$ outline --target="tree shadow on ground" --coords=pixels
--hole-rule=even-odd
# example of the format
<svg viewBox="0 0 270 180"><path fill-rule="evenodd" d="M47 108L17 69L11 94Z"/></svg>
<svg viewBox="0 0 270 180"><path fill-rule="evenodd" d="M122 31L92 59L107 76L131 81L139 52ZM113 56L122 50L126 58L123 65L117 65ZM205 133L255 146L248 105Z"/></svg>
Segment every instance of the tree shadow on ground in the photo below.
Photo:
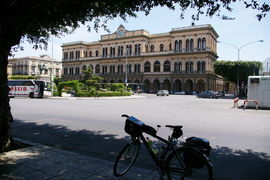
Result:
<svg viewBox="0 0 270 180"><path fill-rule="evenodd" d="M115 160L117 155L130 138L128 136L120 139L113 134L105 134L99 131L79 130L71 130L63 126L57 125L44 124L40 125L35 123L31 123L18 120L15 120L12 125L12 136L22 138L42 144L81 154L113 161ZM215 179L234 180L234 179L257 180L266 180L270 179L270 159L269 155L265 153L255 152L251 150L234 150L228 147L219 147L217 146L212 149L211 157L210 158L214 166L214 173ZM151 158L143 147L135 164L136 166L150 169L154 169L154 164Z"/></svg>

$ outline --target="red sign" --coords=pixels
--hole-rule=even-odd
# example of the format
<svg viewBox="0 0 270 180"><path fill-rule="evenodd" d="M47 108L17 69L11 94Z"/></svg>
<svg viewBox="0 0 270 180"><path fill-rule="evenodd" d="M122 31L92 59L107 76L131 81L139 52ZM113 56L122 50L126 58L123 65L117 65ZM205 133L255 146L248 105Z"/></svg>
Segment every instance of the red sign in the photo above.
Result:
<svg viewBox="0 0 270 180"><path fill-rule="evenodd" d="M14 87L13 85L11 88L10 86L10 91L27 91L27 87L23 87L17 86Z"/></svg>

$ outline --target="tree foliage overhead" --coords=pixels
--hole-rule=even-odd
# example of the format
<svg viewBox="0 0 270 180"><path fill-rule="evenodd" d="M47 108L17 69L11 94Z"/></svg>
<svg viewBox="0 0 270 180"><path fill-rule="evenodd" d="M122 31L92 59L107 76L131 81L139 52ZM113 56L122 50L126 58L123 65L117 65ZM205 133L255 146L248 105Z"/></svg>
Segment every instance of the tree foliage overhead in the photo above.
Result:
<svg viewBox="0 0 270 180"><path fill-rule="evenodd" d="M222 76L226 79L232 82L237 83L238 79L238 75L239 77L239 82L243 81L246 82L248 78L248 76L254 75L258 75L260 68L261 70L262 64L260 61L217 61L215 62L214 63L214 69L215 73Z"/></svg>
<svg viewBox="0 0 270 180"><path fill-rule="evenodd" d="M262 2L259 3L255 0L171 0L117 0L78 0L80 1L72 0L3 0L0 4L0 13L8 12L8 14L2 15L0 17L0 34L6 34L9 41L3 41L0 39L1 44L6 43L13 45L11 46L17 45L22 41L28 41L35 44L35 48L41 48L47 45L47 42L51 34L55 35L59 37L63 35L71 32L82 24L86 24L89 22L94 22L93 28L97 31L100 27L107 29L106 22L109 20L119 16L124 19L128 16L136 16L135 12L142 11L147 15L151 9L157 6L165 6L173 10L179 7L183 12L179 15L184 19L184 11L191 8L196 10L196 13L192 16L193 20L198 20L201 15L212 16L216 15L224 19L228 19L228 17L221 13L221 10L226 10L229 12L233 10L231 6L237 1L241 1L245 4L246 8L257 10L257 18L260 20L267 15L270 10L269 4ZM88 24L89 30L92 26Z"/></svg>

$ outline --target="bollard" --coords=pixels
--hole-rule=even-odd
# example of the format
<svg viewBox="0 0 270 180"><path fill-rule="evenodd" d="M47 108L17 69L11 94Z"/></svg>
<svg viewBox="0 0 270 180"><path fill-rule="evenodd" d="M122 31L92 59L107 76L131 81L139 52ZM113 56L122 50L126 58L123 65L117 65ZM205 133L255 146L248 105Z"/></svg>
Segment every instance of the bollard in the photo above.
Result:
<svg viewBox="0 0 270 180"><path fill-rule="evenodd" d="M238 97L234 99L234 104L232 108L238 108L238 104L239 98Z"/></svg>
<svg viewBox="0 0 270 180"><path fill-rule="evenodd" d="M256 105L256 112L258 109L258 102L255 100L245 100L244 103L243 111L244 109L245 111L247 103L250 102L254 102Z"/></svg>

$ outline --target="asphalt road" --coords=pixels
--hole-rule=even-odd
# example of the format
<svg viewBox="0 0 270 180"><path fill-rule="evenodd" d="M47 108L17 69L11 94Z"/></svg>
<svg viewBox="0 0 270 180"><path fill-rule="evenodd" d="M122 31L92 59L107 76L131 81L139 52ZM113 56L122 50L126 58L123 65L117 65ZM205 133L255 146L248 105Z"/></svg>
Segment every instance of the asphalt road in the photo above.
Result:
<svg viewBox="0 0 270 180"><path fill-rule="evenodd" d="M270 161L270 110L257 110L250 109L244 110L231 108L233 104L232 100L224 99L199 99L194 96L177 95L173 95L166 97L158 97L154 95L142 95L142 98L130 99L34 99L15 98L10 101L15 121L12 126L12 135L17 136L48 145L89 155L114 160L116 156L128 139L127 135L124 131L124 120L120 115L125 114L132 115L152 126L159 124L163 127L157 133L165 138L171 133L170 129L164 127L166 124L183 125L184 137L197 136L209 139L213 150L212 160L216 166L215 170L216 176L223 177L222 174L226 174L230 173L229 179L239 179L239 177L245 177L245 179L269 179ZM144 153L140 153L141 162L148 157ZM141 163L139 158L137 165L142 167L146 163ZM152 164L148 161L148 168Z"/></svg>

